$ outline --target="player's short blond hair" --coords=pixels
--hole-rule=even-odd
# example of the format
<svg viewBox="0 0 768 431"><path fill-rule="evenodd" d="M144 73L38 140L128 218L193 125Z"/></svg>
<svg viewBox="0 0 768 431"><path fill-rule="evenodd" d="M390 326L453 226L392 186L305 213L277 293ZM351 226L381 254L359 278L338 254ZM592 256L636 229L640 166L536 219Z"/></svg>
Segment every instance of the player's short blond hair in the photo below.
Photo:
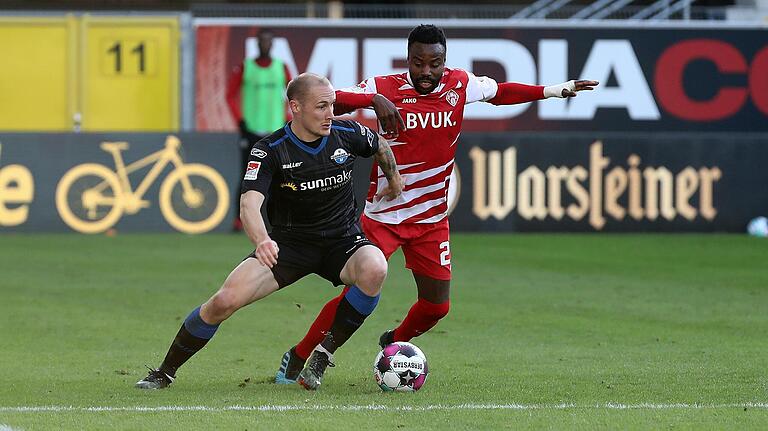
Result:
<svg viewBox="0 0 768 431"><path fill-rule="evenodd" d="M317 85L331 86L330 82L326 77L316 74L307 72L299 75L293 79L288 83L286 93L288 100L295 100L299 102L302 102L306 96L310 88Z"/></svg>

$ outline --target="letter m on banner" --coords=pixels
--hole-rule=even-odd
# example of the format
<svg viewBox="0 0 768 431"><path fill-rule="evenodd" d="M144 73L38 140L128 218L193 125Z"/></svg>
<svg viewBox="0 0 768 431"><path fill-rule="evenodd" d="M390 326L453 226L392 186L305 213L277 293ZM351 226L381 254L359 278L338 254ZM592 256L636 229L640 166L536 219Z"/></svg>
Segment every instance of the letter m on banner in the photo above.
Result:
<svg viewBox="0 0 768 431"><path fill-rule="evenodd" d="M497 151L486 152L478 147L473 147L468 153L473 162L473 212L480 220L485 220L492 216L499 220L503 220L515 208L516 164L516 149L512 146L503 152Z"/></svg>

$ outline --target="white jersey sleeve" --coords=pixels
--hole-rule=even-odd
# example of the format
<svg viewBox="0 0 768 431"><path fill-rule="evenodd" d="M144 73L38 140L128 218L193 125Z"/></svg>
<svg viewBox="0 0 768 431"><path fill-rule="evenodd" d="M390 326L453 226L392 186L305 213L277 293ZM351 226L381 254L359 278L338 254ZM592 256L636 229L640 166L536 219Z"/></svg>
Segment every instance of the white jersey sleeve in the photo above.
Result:
<svg viewBox="0 0 768 431"><path fill-rule="evenodd" d="M377 94L376 81L375 77L371 77L354 86L340 89L338 90L350 93L365 94Z"/></svg>
<svg viewBox="0 0 768 431"><path fill-rule="evenodd" d="M465 105L479 101L486 101L496 96L498 89L498 84L494 79L484 76L479 77L470 72L466 72L468 77L466 93L466 100Z"/></svg>

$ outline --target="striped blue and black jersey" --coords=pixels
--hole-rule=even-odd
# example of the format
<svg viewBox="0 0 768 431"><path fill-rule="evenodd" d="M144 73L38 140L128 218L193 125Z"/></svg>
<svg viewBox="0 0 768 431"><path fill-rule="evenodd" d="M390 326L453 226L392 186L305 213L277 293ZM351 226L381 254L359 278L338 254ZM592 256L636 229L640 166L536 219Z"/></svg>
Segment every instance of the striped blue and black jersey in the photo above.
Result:
<svg viewBox="0 0 768 431"><path fill-rule="evenodd" d="M357 223L357 204L355 200L352 171L356 156L369 157L378 152L378 139L376 134L368 128L354 121L342 120L333 120L330 135L313 142L303 142L290 130L290 123L256 143L252 148L240 193L255 189L267 197L267 217L273 229L324 236L337 236L347 234Z"/></svg>

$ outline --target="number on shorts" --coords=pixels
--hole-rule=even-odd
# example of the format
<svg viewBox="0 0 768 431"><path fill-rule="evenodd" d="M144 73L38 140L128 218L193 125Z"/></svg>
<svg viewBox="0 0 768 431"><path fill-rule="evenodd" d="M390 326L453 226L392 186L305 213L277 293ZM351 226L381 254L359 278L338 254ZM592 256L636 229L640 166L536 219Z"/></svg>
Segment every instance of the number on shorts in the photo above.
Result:
<svg viewBox="0 0 768 431"><path fill-rule="evenodd" d="M440 261L442 266L447 266L451 264L450 259L450 252L449 241L445 241L439 245L439 249L443 250L440 255Z"/></svg>

